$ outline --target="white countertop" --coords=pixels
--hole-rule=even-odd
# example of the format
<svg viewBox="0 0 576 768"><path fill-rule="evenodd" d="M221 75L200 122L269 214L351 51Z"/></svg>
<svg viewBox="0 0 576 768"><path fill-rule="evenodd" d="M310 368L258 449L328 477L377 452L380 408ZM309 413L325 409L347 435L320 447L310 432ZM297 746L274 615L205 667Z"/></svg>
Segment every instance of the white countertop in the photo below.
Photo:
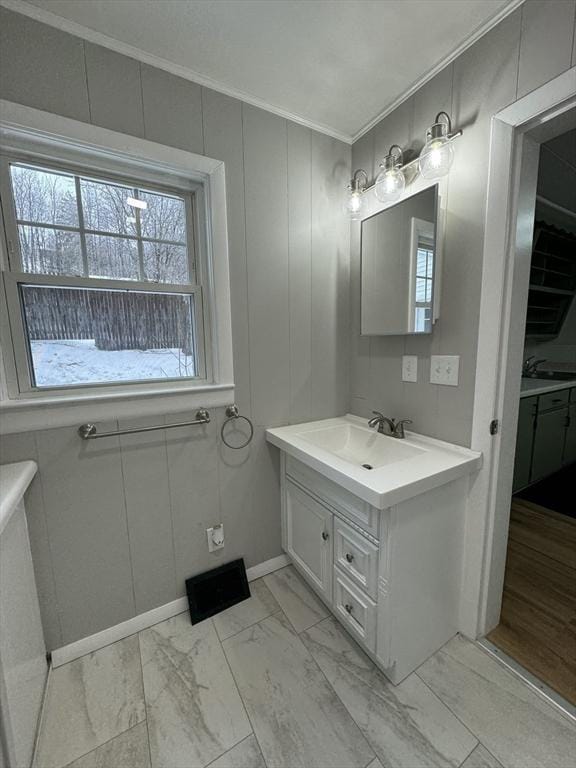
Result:
<svg viewBox="0 0 576 768"><path fill-rule="evenodd" d="M357 426L367 428L367 420L349 414L343 417L266 430L267 440L289 454L378 509L384 509L478 470L482 464L482 454L465 448L406 431L406 439L399 441L392 437L382 436L382 439L396 442L419 449L418 455L393 462L372 470L367 470L357 464L342 458L329 451L312 444L301 437L308 432L352 423Z"/></svg>
<svg viewBox="0 0 576 768"><path fill-rule="evenodd" d="M0 536L26 491L37 471L37 464L31 460L8 464L0 465Z"/></svg>
<svg viewBox="0 0 576 768"><path fill-rule="evenodd" d="M530 396L539 395L576 387L576 379L563 381L559 380L553 381L543 378L522 378L521 383L521 390L520 397L522 398Z"/></svg>

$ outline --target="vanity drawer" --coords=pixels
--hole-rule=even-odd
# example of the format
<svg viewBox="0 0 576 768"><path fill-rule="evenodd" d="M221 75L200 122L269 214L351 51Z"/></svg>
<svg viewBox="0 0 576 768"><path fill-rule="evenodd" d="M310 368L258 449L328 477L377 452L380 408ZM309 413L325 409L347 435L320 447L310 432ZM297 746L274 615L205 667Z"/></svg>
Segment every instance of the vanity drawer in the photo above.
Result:
<svg viewBox="0 0 576 768"><path fill-rule="evenodd" d="M376 641L377 606L373 601L354 585L352 581L341 572L339 568L334 567L334 608L341 621L368 650L375 653Z"/></svg>
<svg viewBox="0 0 576 768"><path fill-rule="evenodd" d="M378 559L379 550L377 545L371 542L358 531L340 519L334 518L334 561L349 577L354 583L366 592L375 600L377 593Z"/></svg>
<svg viewBox="0 0 576 768"><path fill-rule="evenodd" d="M336 511L347 517L353 522L372 535L378 538L379 511L353 494L291 456L286 456L286 472L291 478L332 507Z"/></svg>
<svg viewBox="0 0 576 768"><path fill-rule="evenodd" d="M569 401L570 391L568 388L563 390L547 393L539 396L538 411L541 412L549 410L567 405Z"/></svg>

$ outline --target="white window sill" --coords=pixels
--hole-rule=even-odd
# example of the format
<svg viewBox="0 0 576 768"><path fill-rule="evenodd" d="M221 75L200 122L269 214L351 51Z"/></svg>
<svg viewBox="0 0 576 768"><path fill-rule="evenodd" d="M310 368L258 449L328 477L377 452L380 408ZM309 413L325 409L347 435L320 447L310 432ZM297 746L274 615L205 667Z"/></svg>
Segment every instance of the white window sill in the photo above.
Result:
<svg viewBox="0 0 576 768"><path fill-rule="evenodd" d="M79 426L86 422L97 422L156 415L161 416L171 413L190 412L192 419L196 410L202 406L208 409L229 405L234 402L234 383L204 385L187 388L161 388L143 391L125 390L113 393L95 393L76 395L47 396L40 398L21 398L0 401L0 434L6 434L69 426Z"/></svg>

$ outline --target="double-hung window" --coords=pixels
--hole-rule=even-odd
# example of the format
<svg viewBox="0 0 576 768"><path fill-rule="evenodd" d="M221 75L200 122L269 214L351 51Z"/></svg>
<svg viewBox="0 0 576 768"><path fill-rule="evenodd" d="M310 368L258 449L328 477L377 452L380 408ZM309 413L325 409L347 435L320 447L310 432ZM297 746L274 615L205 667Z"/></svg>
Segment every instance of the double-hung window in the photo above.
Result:
<svg viewBox="0 0 576 768"><path fill-rule="evenodd" d="M2 158L2 209L8 240L8 268L5 274L6 295L19 395L37 395L47 390L73 392L99 387L115 388L130 383L137 388L171 382L177 387L207 379L204 335L202 283L203 266L199 254L198 188L181 189L146 180L35 161L16 156Z"/></svg>

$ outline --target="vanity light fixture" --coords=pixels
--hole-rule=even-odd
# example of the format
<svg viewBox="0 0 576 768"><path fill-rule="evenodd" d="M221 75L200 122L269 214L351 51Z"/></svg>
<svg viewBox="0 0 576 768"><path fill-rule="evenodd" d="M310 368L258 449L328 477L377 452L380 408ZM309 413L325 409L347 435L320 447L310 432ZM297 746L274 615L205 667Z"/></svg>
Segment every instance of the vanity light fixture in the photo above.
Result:
<svg viewBox="0 0 576 768"><path fill-rule="evenodd" d="M368 186L368 177L363 169L356 170L348 187L348 194L345 208L351 220L361 220L364 204L364 193L373 189L376 198L381 202L390 204L399 200L405 191L406 183L406 172L418 165L420 175L425 179L436 180L448 174L454 158L453 140L462 135L462 130L452 132L450 115L442 111L437 114L434 124L429 127L426 133L426 142L419 156L404 164L403 151L399 145L393 144L380 164L381 170L373 185ZM410 180L414 177L414 172L407 173Z"/></svg>
<svg viewBox="0 0 576 768"><path fill-rule="evenodd" d="M451 141L462 134L462 130L452 133L451 120L446 112L442 111L436 116L434 124L428 130L426 134L426 143L420 154L418 161L420 174L427 179L436 179L446 175L450 170L454 157L454 149Z"/></svg>
<svg viewBox="0 0 576 768"><path fill-rule="evenodd" d="M351 220L360 220L364 201L362 197L368 183L368 177L366 172L362 168L355 171L348 187L349 193L346 202L346 210ZM362 181L360 177L363 177Z"/></svg>
<svg viewBox="0 0 576 768"><path fill-rule="evenodd" d="M406 182L404 174L402 170L403 162L403 153L401 148L397 145L392 145L388 153L384 158L380 165L381 171L376 179L374 187L374 194L379 201L389 203L399 200L404 191Z"/></svg>

